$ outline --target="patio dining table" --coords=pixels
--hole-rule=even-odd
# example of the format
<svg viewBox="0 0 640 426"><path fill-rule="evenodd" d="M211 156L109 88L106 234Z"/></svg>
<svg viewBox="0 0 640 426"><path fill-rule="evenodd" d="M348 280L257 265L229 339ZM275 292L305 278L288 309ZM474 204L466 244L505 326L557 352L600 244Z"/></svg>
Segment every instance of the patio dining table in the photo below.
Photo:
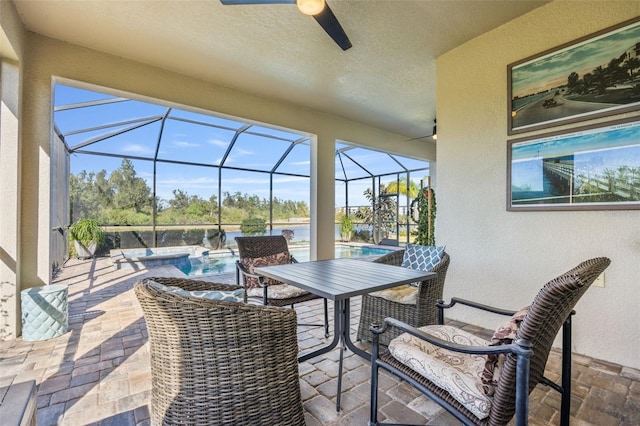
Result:
<svg viewBox="0 0 640 426"><path fill-rule="evenodd" d="M350 337L350 298L356 296L404 284L422 281L433 278L437 275L432 272L421 271L390 265L362 260L346 258L295 263L255 268L255 272L261 276L260 280L264 283L262 277L268 277L284 283L292 285L327 299L334 300L334 337L331 343L319 349L299 355L298 360L302 362L330 351L340 343L340 350L336 410L340 411L341 388L344 350L348 348L361 357L370 360L372 356L367 352L355 346Z"/></svg>

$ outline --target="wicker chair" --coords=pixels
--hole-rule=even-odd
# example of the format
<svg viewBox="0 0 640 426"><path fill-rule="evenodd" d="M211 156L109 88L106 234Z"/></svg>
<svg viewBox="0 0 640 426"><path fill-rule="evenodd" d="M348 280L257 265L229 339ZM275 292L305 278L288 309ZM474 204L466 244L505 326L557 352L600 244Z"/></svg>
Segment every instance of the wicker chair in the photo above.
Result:
<svg viewBox="0 0 640 426"><path fill-rule="evenodd" d="M164 291L150 285L151 280L167 286L176 286L188 291L203 290L234 290L242 287L177 278L149 278L136 282L134 289L143 310L150 342L152 380L151 417L153 425L175 425L179 424L208 425L250 425L254 424L305 425L302 406L298 372L298 348L296 328L296 311L289 309L205 299Z"/></svg>
<svg viewBox="0 0 640 426"><path fill-rule="evenodd" d="M418 286L418 292L415 304L405 304L366 294L362 296L361 313L357 336L357 340L372 342L372 337L369 327L373 323L382 323L386 317L392 317L415 327L419 327L437 323L437 311L436 304L443 296L443 290L446 276L450 261L449 255L445 252L440 262L434 267L433 272L437 272L437 277L432 279L420 282ZM389 264L398 266L402 264L404 250L398 250L378 258L374 262ZM401 334L401 330L393 328L381 335L379 340L381 344L388 345L391 340Z"/></svg>
<svg viewBox="0 0 640 426"><path fill-rule="evenodd" d="M574 313L573 308L592 283L610 264L609 258L595 258L584 262L546 284L538 293L515 332L513 343L491 346L485 341L479 346L460 343L472 340L469 334L460 329L458 334L452 333L453 326L429 326L417 329L388 317L382 327L371 326L374 342L372 351L371 425L383 425L377 421L377 397L378 369L382 368L405 380L448 411L465 425L506 425L515 416L516 425L526 425L528 421L528 395L538 383L548 385L561 393L561 425L568 426L570 414L571 380L571 317ZM451 389L444 389L455 381L445 378L440 374L422 374L407 365L418 359L399 361L388 350L381 354L377 337L387 329L389 324L399 327L409 333L392 342L392 346L410 336L416 336L420 345L433 344L432 349L443 348L453 352L439 353L439 359L450 359L458 365L471 365L474 357L479 359L482 366L486 355L503 353L507 355L497 380L493 396L483 408L488 411L488 417L481 419L470 411L460 400L470 400L468 391L463 398L455 398ZM563 342L561 386L544 377L545 367L553 342L561 327L563 331ZM452 307L457 303L503 315L513 315L515 311L508 311L454 298L450 304L439 303L439 321L443 320L443 309ZM469 375L476 378L474 389L481 385L476 366L475 373L461 371L452 375L459 378ZM425 366L431 356L424 351L419 364ZM444 332L446 327L449 338L445 340L434 336L440 332ZM465 389L472 389L471 383ZM440 381L439 387L434 381Z"/></svg>
<svg viewBox="0 0 640 426"><path fill-rule="evenodd" d="M237 243L239 259L236 263L236 285L244 284L246 286L249 279L259 280L262 278L258 275L253 273L243 263L248 262L250 263L257 259L262 259L283 253L287 254L287 262L292 263L297 263L296 259L289 254L288 246L286 238L282 235L276 236L234 237ZM289 306L293 307L294 304L320 298L320 296L307 292L291 297L276 297L269 294L268 289L269 284L268 281L260 282L264 284L263 289L262 297L264 305L277 306ZM324 324L299 324L307 326L324 326L325 330L325 337L329 337L328 307L327 300L324 298ZM266 263L259 266L265 266L270 265L270 263ZM270 285L280 284L276 282Z"/></svg>

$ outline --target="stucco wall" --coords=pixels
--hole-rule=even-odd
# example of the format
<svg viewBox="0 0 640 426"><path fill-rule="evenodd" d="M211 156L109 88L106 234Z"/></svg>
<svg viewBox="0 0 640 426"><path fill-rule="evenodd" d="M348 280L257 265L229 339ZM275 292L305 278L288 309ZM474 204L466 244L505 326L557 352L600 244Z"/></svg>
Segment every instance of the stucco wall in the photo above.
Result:
<svg viewBox="0 0 640 426"><path fill-rule="evenodd" d="M605 274L605 287L590 289L577 306L574 327L573 351L640 369L640 329L637 325L640 294L640 211L506 212L507 110L507 93L506 68L508 64L640 15L639 1L579 2L555 1L443 55L437 60L438 126L437 160L438 166L438 198L437 241L445 245L452 258L444 297L459 296L498 306L517 309L529 303L543 284L587 258L606 255L613 261ZM459 319L494 327L497 319L457 309L454 314Z"/></svg>

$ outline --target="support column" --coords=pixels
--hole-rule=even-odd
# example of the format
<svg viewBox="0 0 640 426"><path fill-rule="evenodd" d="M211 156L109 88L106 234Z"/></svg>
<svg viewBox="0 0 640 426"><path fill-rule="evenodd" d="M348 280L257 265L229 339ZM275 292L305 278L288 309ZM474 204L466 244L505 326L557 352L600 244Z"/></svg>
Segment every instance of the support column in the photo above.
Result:
<svg viewBox="0 0 640 426"><path fill-rule="evenodd" d="M334 259L335 246L335 138L323 135L312 138L311 145L311 197L310 201L311 215L311 247L310 260L317 260Z"/></svg>
<svg viewBox="0 0 640 426"><path fill-rule="evenodd" d="M12 339L20 335L20 323L19 297L20 291L19 284L19 228L20 206L19 196L20 192L20 174L19 113L20 109L19 96L19 65L3 59L0 63L0 173L2 177L2 185L0 185L0 198L2 205L0 212L0 340Z"/></svg>
<svg viewBox="0 0 640 426"><path fill-rule="evenodd" d="M40 60L37 49L26 49L27 53L21 62L23 85L28 85L29 90L21 90L20 131L20 182L21 186L20 195L21 210L19 218L20 260L18 267L20 271L19 287L23 289L50 284L52 273L51 240L52 233L51 190L51 146L52 128L51 124L52 114L52 80L49 72L40 68Z"/></svg>

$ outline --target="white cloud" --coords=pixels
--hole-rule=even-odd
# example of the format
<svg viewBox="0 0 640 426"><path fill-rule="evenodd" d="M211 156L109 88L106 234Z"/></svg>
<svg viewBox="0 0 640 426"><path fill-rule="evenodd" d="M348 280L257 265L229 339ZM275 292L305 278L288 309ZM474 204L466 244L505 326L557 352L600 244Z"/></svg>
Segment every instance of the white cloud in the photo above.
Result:
<svg viewBox="0 0 640 426"><path fill-rule="evenodd" d="M154 151L149 148L142 145L136 144L127 144L129 145L125 145L122 149L123 152L144 154L148 154L153 153L153 152Z"/></svg>
<svg viewBox="0 0 640 426"><path fill-rule="evenodd" d="M201 145L197 143L195 143L184 141L175 141L171 143L173 144L171 145L178 147L190 148L193 147L198 147Z"/></svg>
<svg viewBox="0 0 640 426"><path fill-rule="evenodd" d="M311 179L307 178L292 176L277 176L279 177L274 177L274 183L283 183L298 182L302 182L309 183Z"/></svg>
<svg viewBox="0 0 640 426"><path fill-rule="evenodd" d="M197 195L206 199L212 195L217 195L218 182L216 178L203 176L203 177L186 178L178 177L163 179L158 179L156 183L157 187L156 191L158 196L163 199L169 200L173 198L173 190L178 189L185 191L189 195Z"/></svg>
<svg viewBox="0 0 640 426"><path fill-rule="evenodd" d="M255 153L252 151L248 150L234 147L231 152L232 155L244 156L245 155L252 155Z"/></svg>
<svg viewBox="0 0 640 426"><path fill-rule="evenodd" d="M229 142L218 139L211 139L206 142L209 144L217 147L221 147L226 148L229 144Z"/></svg>

